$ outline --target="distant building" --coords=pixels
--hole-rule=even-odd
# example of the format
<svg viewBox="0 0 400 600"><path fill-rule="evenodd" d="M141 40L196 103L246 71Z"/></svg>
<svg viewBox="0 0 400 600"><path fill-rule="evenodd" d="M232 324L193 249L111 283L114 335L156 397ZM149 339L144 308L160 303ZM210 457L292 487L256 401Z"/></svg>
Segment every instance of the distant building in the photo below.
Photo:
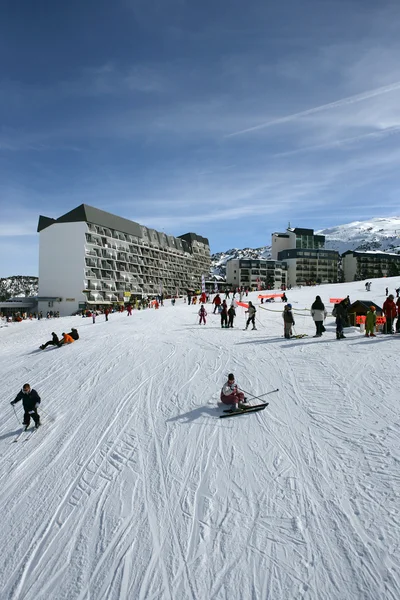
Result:
<svg viewBox="0 0 400 600"><path fill-rule="evenodd" d="M57 219L40 216L38 226L40 235L39 254L39 309L44 313L50 310L59 311L62 317L90 305L96 306L130 301L131 296L174 295L178 292L184 293L187 288L200 288L202 275L208 275L210 267L210 252L208 240L194 233L174 237L90 206L83 204Z"/></svg>
<svg viewBox="0 0 400 600"><path fill-rule="evenodd" d="M323 249L307 249L302 250L294 249L290 249L279 252L279 259L287 265L287 273L288 283L293 286L298 285L306 285L313 282L320 283L336 283L338 280L338 265L339 255L337 251Z"/></svg>
<svg viewBox="0 0 400 600"><path fill-rule="evenodd" d="M325 236L314 234L314 229L296 228L289 228L283 233L272 233L271 254L272 258L284 262L287 266L287 283L292 286L299 285L305 285L311 282L315 282L319 283L328 282L336 283L338 280L338 271L339 255L337 251L325 249Z"/></svg>
<svg viewBox="0 0 400 600"><path fill-rule="evenodd" d="M348 282L356 280L360 280L369 279L387 276L395 276L400 275L400 254L390 253L379 251L353 251L349 250L342 254L342 267L345 281Z"/></svg>
<svg viewBox="0 0 400 600"><path fill-rule="evenodd" d="M295 249L317 249L324 248L325 244L325 236L314 234L314 229L296 228L289 228L283 233L272 233L271 254L272 259L277 260L280 252L284 250Z"/></svg>
<svg viewBox="0 0 400 600"><path fill-rule="evenodd" d="M270 285L272 290L287 284L286 269L286 265L280 261L263 259L255 259L239 258L237 259L230 259L226 264L226 282L228 286L239 287L257 288L260 283L260 289L267 289Z"/></svg>

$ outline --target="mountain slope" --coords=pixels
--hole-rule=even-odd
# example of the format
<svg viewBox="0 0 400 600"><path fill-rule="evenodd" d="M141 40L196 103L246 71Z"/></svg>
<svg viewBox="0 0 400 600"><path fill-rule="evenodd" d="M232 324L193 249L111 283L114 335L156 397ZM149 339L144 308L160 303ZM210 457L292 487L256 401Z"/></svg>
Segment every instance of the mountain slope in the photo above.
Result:
<svg viewBox="0 0 400 600"><path fill-rule="evenodd" d="M366 297L363 282L291 290L289 298L295 308L296 332L310 336L301 340L284 340L280 305L259 306L256 292L247 297L257 305L257 331L242 331L246 308L238 307L234 329L221 329L219 318L208 304L207 326L198 326L197 308L179 301L159 309L109 315L109 322L72 317L16 323L0 329L0 396L3 402L0 418L0 495L2 554L0 565L1 600L241 600L246 599L301 600L379 600L400 598L398 499L400 495L399 458L398 386L392 370L399 342L396 335L368 339L350 327L345 340L335 341L335 319L328 317L324 337L314 340L315 327L308 309L318 292L330 309L329 297ZM238 384L255 396L280 389L266 397L270 406L263 412L220 421L219 393L229 371L235 374ZM28 441L12 442L21 428L22 407L7 405L26 381L40 393L43 425ZM37 346L54 332L68 331L77 326L81 338L72 345L40 351ZM398 287L400 278L375 280L371 300L382 305L385 286Z"/></svg>

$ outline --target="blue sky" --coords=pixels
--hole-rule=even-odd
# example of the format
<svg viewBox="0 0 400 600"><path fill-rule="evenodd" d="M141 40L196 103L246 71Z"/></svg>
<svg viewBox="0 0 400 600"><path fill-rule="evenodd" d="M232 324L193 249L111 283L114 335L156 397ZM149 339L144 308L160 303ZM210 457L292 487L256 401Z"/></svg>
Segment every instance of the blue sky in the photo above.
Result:
<svg viewBox="0 0 400 600"><path fill-rule="evenodd" d="M16 274L38 275L38 235L36 229L39 214L57 218L83 202L177 236L191 230L209 238L212 252L247 246L256 247L269 244L271 232L284 229L288 224L318 229L352 221L399 214L400 146L400 2L362 0L284 0L280 2L231 0L198 2L181 0L70 0L66 2L47 0L3 0L1 8L0 31L0 277Z"/></svg>

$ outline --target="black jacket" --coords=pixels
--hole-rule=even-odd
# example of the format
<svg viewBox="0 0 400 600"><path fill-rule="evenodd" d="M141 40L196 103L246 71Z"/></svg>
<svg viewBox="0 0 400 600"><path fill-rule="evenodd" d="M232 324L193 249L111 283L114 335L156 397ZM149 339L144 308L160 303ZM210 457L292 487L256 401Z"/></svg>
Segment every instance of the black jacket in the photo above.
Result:
<svg viewBox="0 0 400 600"><path fill-rule="evenodd" d="M40 403L41 401L40 397L37 392L33 388L28 394L24 394L22 389L11 404L15 404L21 400L23 401L23 407L25 411L30 411L35 409L36 403Z"/></svg>
<svg viewBox="0 0 400 600"><path fill-rule="evenodd" d="M79 339L79 335L77 330L75 328L74 330L70 330L72 331L67 335L70 335L74 340L78 340Z"/></svg>

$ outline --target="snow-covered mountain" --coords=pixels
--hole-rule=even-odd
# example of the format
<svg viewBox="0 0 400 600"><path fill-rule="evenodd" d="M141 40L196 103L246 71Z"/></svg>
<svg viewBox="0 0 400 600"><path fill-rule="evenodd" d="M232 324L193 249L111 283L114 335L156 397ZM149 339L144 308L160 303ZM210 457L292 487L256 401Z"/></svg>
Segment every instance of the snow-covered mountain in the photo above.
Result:
<svg viewBox="0 0 400 600"><path fill-rule="evenodd" d="M7 278L0 278L0 301L5 301L13 297L23 296L21 297L36 296L38 293L38 277L28 276L11 276Z"/></svg>
<svg viewBox="0 0 400 600"><path fill-rule="evenodd" d="M270 246L266 246L254 249L250 248L238 249L236 248L214 254L211 257L211 267L210 271L211 275L225 278L227 261L231 259L242 258L263 259L267 259L271 256L270 252L271 248Z"/></svg>
<svg viewBox="0 0 400 600"><path fill-rule="evenodd" d="M320 230L316 233L321 234L326 236L326 247L342 253L348 250L378 250L394 252L400 252L400 216L395 217L384 218L374 218L367 221L357 221L347 224Z"/></svg>
<svg viewBox="0 0 400 600"><path fill-rule="evenodd" d="M348 250L380 250L388 252L400 252L400 216L384 218L374 218L367 221L357 221L346 224L320 230L314 233L326 236L326 249L336 250L341 254ZM261 259L270 257L271 245L253 249L249 248L241 249L233 249L211 255L211 274L224 277L226 272L226 262L232 258L246 258Z"/></svg>

